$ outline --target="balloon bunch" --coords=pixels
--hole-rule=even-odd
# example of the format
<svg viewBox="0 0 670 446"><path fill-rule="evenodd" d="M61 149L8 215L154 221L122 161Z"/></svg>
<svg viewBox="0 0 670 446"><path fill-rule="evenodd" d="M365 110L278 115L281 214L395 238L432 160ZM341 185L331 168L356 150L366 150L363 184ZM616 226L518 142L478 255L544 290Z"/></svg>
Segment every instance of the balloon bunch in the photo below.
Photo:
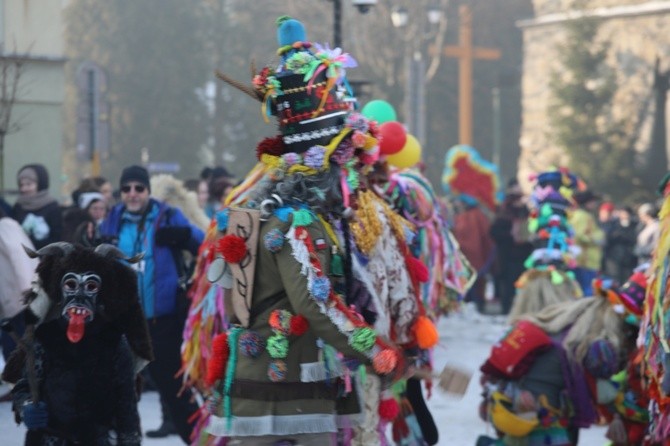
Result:
<svg viewBox="0 0 670 446"><path fill-rule="evenodd" d="M387 162L392 165L399 168L409 168L414 166L420 162L422 149L418 140L412 135L407 133L403 125L397 121L397 115L392 105L385 101L381 100L373 100L366 104L360 112L369 119L374 120L379 124L379 130L380 140L379 144L380 154L386 157Z"/></svg>

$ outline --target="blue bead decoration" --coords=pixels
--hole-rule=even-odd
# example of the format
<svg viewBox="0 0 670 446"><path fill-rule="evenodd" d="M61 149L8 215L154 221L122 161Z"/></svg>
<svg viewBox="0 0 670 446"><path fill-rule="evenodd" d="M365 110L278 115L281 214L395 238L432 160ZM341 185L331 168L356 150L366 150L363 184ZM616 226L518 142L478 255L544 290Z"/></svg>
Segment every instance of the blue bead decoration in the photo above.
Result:
<svg viewBox="0 0 670 446"><path fill-rule="evenodd" d="M274 228L266 233L264 237L264 244L267 250L273 253L276 253L280 251L284 245L285 237L281 230L277 228Z"/></svg>

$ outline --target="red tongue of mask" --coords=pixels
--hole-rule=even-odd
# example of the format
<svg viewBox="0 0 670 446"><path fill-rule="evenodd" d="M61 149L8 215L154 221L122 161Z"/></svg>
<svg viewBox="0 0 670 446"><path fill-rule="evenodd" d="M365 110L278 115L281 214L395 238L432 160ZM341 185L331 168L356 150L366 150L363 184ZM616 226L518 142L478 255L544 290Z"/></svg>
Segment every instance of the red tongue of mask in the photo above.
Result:
<svg viewBox="0 0 670 446"><path fill-rule="evenodd" d="M67 331L67 337L69 341L73 343L77 343L83 338L85 329L85 323L86 315L82 313L83 314L76 314L70 313L70 317L68 326Z"/></svg>

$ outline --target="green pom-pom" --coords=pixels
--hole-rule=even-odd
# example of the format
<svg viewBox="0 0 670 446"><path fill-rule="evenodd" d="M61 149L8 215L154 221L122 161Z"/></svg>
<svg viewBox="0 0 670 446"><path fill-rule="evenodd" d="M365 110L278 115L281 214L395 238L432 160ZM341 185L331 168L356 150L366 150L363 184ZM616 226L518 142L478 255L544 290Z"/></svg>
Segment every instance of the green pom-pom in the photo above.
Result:
<svg viewBox="0 0 670 446"><path fill-rule="evenodd" d="M288 353L289 344L288 340L285 336L277 334L279 335L274 335L268 338L266 348L270 356L275 359L282 359L286 357Z"/></svg>
<svg viewBox="0 0 670 446"><path fill-rule="evenodd" d="M576 279L575 275L573 271L567 271L566 274L567 277L574 281Z"/></svg>
<svg viewBox="0 0 670 446"><path fill-rule="evenodd" d="M536 219L529 219L528 224L528 229L530 233L534 233L537 232L539 225L538 220Z"/></svg>
<svg viewBox="0 0 670 446"><path fill-rule="evenodd" d="M551 272L551 280L552 284L556 285L560 285L564 282L564 278L559 272L555 270Z"/></svg>
<svg viewBox="0 0 670 446"><path fill-rule="evenodd" d="M277 27L278 27L283 23L288 20L292 19L293 18L287 15L283 15L283 16L278 17L275 22Z"/></svg>
<svg viewBox="0 0 670 446"><path fill-rule="evenodd" d="M376 339L376 334L374 330L368 327L364 327L355 329L349 341L350 345L356 350L360 352L365 352L369 350L374 346Z"/></svg>
<svg viewBox="0 0 670 446"><path fill-rule="evenodd" d="M540 211L540 215L544 217L548 217L552 215L553 211L551 207L548 203L544 203L546 204L543 204Z"/></svg>
<svg viewBox="0 0 670 446"><path fill-rule="evenodd" d="M531 269L534 265L533 264L534 262L532 257L528 257L524 263L524 267L527 269Z"/></svg>
<svg viewBox="0 0 670 446"><path fill-rule="evenodd" d="M314 221L314 218L310 212L301 208L300 210L293 212L293 220L292 225L293 227L308 226Z"/></svg>

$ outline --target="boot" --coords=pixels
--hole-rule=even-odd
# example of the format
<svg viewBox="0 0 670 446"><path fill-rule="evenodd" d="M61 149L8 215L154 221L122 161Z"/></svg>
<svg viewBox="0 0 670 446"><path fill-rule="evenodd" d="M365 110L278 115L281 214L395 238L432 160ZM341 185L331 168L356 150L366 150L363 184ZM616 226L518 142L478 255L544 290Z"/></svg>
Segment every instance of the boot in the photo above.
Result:
<svg viewBox="0 0 670 446"><path fill-rule="evenodd" d="M176 429L173 423L170 421L163 420L162 424L158 429L154 430L146 431L145 435L149 438L164 438L170 435L176 435L177 433Z"/></svg>

